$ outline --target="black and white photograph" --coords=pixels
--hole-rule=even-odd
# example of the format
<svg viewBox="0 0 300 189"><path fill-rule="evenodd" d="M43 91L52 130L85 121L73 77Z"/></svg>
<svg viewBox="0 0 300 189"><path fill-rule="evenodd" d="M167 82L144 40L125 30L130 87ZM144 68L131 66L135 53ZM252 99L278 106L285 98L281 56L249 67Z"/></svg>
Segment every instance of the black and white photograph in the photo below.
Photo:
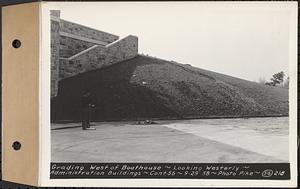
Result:
<svg viewBox="0 0 300 189"><path fill-rule="evenodd" d="M72 4L72 6L59 6L46 14L50 14L51 68L51 162L68 163L249 163L289 163L289 132L290 128L289 117L289 92L291 75L289 70L290 60L290 13L280 6L250 6L231 3L163 2L151 3L130 3Z"/></svg>
<svg viewBox="0 0 300 189"><path fill-rule="evenodd" d="M234 187L287 188L297 187L298 179L298 78L299 70L298 66L299 48L298 3L294 1L53 1L49 0L25 1L0 3L2 32L1 39L2 72L1 175L4 182L20 184L24 187L109 187L127 188L156 187L162 188L215 187L230 188Z"/></svg>

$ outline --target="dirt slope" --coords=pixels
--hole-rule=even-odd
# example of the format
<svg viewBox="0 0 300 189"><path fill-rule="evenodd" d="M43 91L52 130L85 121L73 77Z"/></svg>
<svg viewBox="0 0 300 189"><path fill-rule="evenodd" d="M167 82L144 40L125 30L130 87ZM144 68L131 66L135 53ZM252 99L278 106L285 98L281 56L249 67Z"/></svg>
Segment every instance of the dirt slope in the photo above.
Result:
<svg viewBox="0 0 300 189"><path fill-rule="evenodd" d="M224 117L239 116L275 116L288 114L288 90L281 88L268 86L220 74L186 65L145 56L140 55L132 59L104 68L77 75L60 81L58 96L51 100L51 116L52 120L80 120L80 98L84 90L88 89L92 92L94 101L97 106L93 114L93 119L102 120L136 119L155 118L196 118L216 116Z"/></svg>

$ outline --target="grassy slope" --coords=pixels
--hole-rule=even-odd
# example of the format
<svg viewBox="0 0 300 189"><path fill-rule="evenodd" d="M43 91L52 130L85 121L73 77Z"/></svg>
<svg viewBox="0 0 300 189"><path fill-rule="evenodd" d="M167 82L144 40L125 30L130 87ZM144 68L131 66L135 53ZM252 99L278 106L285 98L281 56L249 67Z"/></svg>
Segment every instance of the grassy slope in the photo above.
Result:
<svg viewBox="0 0 300 189"><path fill-rule="evenodd" d="M244 80L177 63L140 55L132 59L104 68L77 75L73 77L62 80L60 83L58 96L52 100L52 119L58 120L73 119L80 119L80 96L84 90L89 89L93 94L97 107L95 110L93 117L98 120L138 119L139 118L193 118L211 116L267 116L288 115L288 89L267 86Z"/></svg>

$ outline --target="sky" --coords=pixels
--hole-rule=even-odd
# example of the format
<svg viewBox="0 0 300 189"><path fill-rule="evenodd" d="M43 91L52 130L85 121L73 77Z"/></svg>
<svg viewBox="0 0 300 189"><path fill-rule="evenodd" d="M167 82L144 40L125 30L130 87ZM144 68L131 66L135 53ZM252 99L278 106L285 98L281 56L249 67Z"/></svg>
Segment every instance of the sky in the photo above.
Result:
<svg viewBox="0 0 300 189"><path fill-rule="evenodd" d="M270 79L273 74L282 71L288 73L291 19L288 4L278 3L230 3L222 2L216 3L194 2L154 2L150 3L142 2L138 3L132 2L115 3L109 2L88 3L56 3L53 9L61 10L61 18L103 31L118 35L122 38L128 35L134 35L139 37L139 53L146 54L160 58L174 61L217 72L252 81L256 81L260 78Z"/></svg>

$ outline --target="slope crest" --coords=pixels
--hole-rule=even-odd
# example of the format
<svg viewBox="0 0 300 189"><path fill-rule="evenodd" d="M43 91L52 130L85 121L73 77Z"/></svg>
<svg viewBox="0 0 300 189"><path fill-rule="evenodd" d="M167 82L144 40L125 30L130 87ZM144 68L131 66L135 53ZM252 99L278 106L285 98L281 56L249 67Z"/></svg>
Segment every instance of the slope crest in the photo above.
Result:
<svg viewBox="0 0 300 189"><path fill-rule="evenodd" d="M93 95L94 100L97 107L93 115L93 119L100 120L141 119L152 118L169 119L216 117L271 116L288 115L288 90L275 87L271 87L240 79L177 63L146 56L139 55L133 58L108 67L95 70L74 76L60 81L58 96L52 99L51 116L53 120L64 120L68 119L75 120L80 118L80 97L84 90L89 89Z"/></svg>

